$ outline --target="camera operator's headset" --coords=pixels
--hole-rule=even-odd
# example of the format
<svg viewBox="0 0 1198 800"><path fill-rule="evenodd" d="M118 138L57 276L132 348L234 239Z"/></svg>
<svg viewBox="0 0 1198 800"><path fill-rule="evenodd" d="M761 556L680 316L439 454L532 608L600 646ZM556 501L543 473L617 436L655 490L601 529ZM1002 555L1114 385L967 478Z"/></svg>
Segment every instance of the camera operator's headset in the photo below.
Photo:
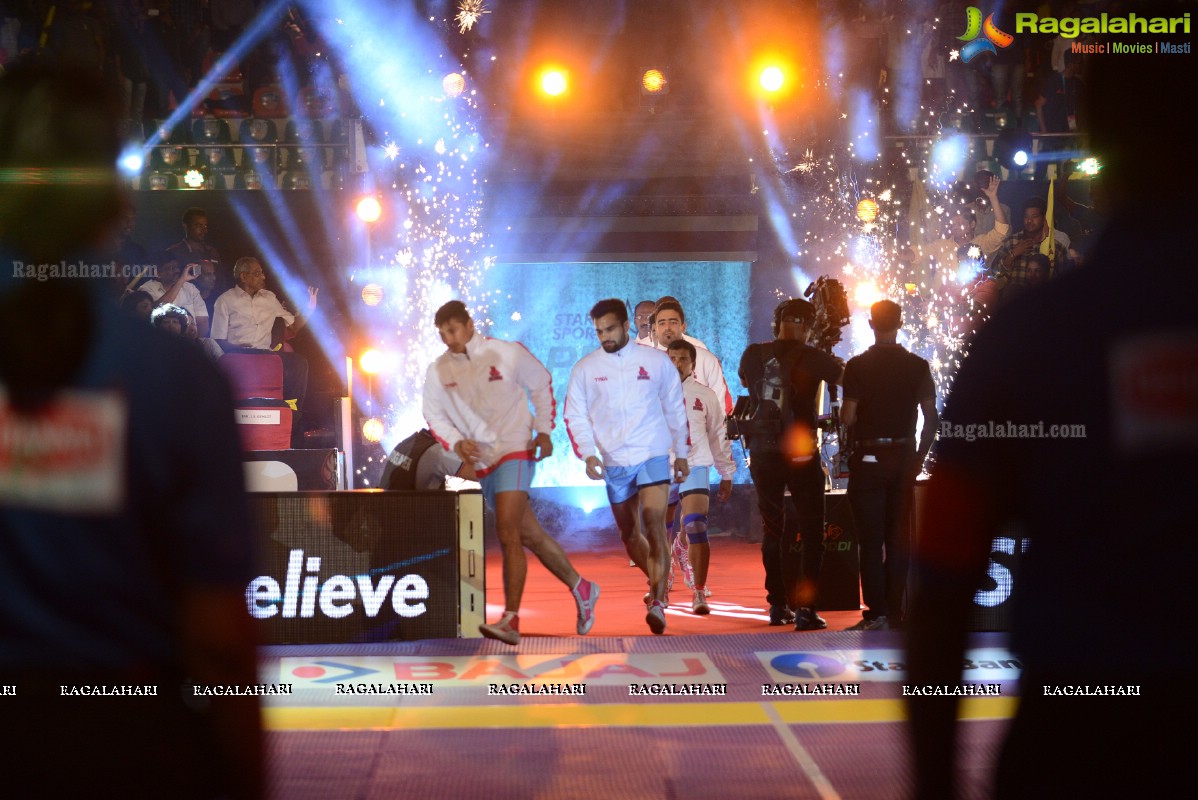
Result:
<svg viewBox="0 0 1198 800"><path fill-rule="evenodd" d="M797 298L788 298L777 305L773 313L773 317L771 325L771 331L774 338L778 338L784 310L792 303L801 304L805 309L811 305L808 302ZM804 313L802 316L809 319L809 313Z"/></svg>

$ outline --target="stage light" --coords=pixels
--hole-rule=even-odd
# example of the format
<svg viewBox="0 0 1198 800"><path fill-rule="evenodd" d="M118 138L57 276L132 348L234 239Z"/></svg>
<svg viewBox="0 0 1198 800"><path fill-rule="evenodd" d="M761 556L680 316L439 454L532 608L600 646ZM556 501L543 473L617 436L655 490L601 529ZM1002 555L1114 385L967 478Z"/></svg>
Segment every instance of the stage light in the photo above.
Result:
<svg viewBox="0 0 1198 800"><path fill-rule="evenodd" d="M878 214L878 206L875 200L871 198L864 198L858 202L856 209L856 213L859 220L865 223L870 223L874 221Z"/></svg>
<svg viewBox="0 0 1198 800"><path fill-rule="evenodd" d="M668 93L669 89L668 81L663 71L656 69L648 69L643 73L641 81L642 94L649 95L660 95Z"/></svg>
<svg viewBox="0 0 1198 800"><path fill-rule="evenodd" d="M1032 159L1032 139L1029 133L1012 129L1004 132L995 140L994 153L1004 168L1016 173L1021 172L1029 163Z"/></svg>
<svg viewBox="0 0 1198 800"><path fill-rule="evenodd" d="M144 165L144 156L142 155L141 148L137 146L131 146L123 152L118 161L118 165L122 172L128 176L132 177L138 175L141 171Z"/></svg>
<svg viewBox="0 0 1198 800"><path fill-rule="evenodd" d="M463 75L458 73L450 73L443 78L442 85L444 93L451 97L457 97L461 95L465 88L465 79Z"/></svg>
<svg viewBox="0 0 1198 800"><path fill-rule="evenodd" d="M385 433L385 426L381 419L377 417L371 417L364 420L362 424L362 436L366 441L374 443L380 442Z"/></svg>
<svg viewBox="0 0 1198 800"><path fill-rule="evenodd" d="M188 169L184 175L183 179L185 184L192 189L198 189L204 186L205 179L202 173L196 169Z"/></svg>
<svg viewBox="0 0 1198 800"><path fill-rule="evenodd" d="M541 73L539 83L542 92L548 96L556 98L562 96L567 90L569 86L568 77L567 73L562 70L554 68L550 68Z"/></svg>
<svg viewBox="0 0 1198 800"><path fill-rule="evenodd" d="M376 222L380 219L382 212L382 207L377 197L369 195L359 199L355 206L356 213L360 220L367 223L372 223Z"/></svg>
<svg viewBox="0 0 1198 800"><path fill-rule="evenodd" d="M383 353L373 348L369 348L359 356L359 367L364 374L373 375L378 373L385 369L387 360Z"/></svg>
<svg viewBox="0 0 1198 800"><path fill-rule="evenodd" d="M1089 157L1080 162L1077 166L1077 171L1092 177L1098 174L1101 169L1101 165L1097 158Z"/></svg>
<svg viewBox="0 0 1198 800"><path fill-rule="evenodd" d="M937 141L932 148L932 162L939 174L940 180L947 180L960 174L964 167L969 153L970 146L968 138L962 134L954 134Z"/></svg>
<svg viewBox="0 0 1198 800"><path fill-rule="evenodd" d="M766 92L773 93L780 91L785 84L786 80L785 75L782 69L776 66L770 66L763 69L759 75L759 84Z"/></svg>
<svg viewBox="0 0 1198 800"><path fill-rule="evenodd" d="M379 305L383 298L384 291L381 285L372 283L363 287L361 295L363 301L365 305L373 307Z"/></svg>

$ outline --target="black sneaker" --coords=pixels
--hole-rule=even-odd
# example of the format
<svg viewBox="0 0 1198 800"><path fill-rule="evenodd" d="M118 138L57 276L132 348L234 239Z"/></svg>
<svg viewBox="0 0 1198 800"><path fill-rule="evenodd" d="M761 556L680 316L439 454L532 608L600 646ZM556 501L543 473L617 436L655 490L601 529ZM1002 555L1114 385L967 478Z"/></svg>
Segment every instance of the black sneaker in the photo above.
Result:
<svg viewBox="0 0 1198 800"><path fill-rule="evenodd" d="M796 614L795 631L805 631L825 629L827 625L826 621L816 613L815 609L806 607L798 609Z"/></svg>
<svg viewBox="0 0 1198 800"><path fill-rule="evenodd" d="M864 618L854 625L845 630L858 631L891 630L886 616L880 616L870 619Z"/></svg>
<svg viewBox="0 0 1198 800"><path fill-rule="evenodd" d="M769 626L779 626L793 624L796 618L794 612L786 606L782 605L771 605L769 615L770 617Z"/></svg>

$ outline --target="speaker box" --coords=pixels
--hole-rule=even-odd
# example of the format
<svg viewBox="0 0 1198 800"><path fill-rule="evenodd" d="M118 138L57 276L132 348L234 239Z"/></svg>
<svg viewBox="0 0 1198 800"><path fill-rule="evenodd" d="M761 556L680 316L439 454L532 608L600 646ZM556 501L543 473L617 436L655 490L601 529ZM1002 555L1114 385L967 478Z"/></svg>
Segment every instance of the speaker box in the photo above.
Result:
<svg viewBox="0 0 1198 800"><path fill-rule="evenodd" d="M860 610L859 559L858 543L852 514L845 491L830 491L825 493L825 549L819 581L818 607L822 610Z"/></svg>
<svg viewBox="0 0 1198 800"><path fill-rule="evenodd" d="M485 563L483 555L482 493L346 491L291 493L264 492L250 495L265 570L246 587L247 610L261 629L260 640L268 644L315 644L375 642L477 636L478 625L485 621Z"/></svg>

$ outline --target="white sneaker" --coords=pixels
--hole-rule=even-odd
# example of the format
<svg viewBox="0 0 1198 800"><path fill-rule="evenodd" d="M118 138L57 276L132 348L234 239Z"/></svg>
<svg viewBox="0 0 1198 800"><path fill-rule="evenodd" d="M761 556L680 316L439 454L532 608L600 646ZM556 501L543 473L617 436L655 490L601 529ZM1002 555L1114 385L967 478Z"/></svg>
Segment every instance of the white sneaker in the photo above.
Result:
<svg viewBox="0 0 1198 800"><path fill-rule="evenodd" d="M479 626L479 630L485 637L498 640L511 645L517 645L521 639L518 627L518 616L512 612L505 612L499 621L493 624L483 624Z"/></svg>
<svg viewBox="0 0 1198 800"><path fill-rule="evenodd" d="M598 584L581 578L579 583L573 592L578 610L576 629L578 635L585 635L592 628L595 618L594 610L600 593Z"/></svg>

